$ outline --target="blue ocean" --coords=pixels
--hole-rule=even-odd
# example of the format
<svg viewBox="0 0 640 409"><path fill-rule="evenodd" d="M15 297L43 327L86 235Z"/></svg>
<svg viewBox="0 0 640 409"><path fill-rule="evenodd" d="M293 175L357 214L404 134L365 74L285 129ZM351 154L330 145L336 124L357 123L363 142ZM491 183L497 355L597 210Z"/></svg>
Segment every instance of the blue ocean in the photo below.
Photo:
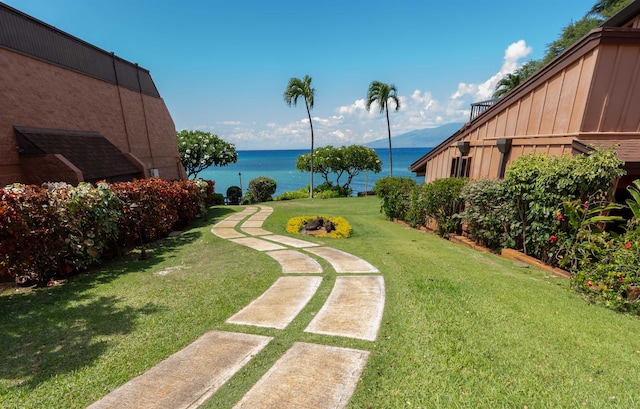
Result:
<svg viewBox="0 0 640 409"><path fill-rule="evenodd" d="M309 152L309 150L243 150L238 152L238 162L224 167L210 167L199 173L198 178L214 180L216 184L215 191L224 194L229 186L241 186L244 193L250 180L262 176L274 179L277 185L276 196L288 191L294 191L309 185L309 172L301 172L296 169L295 164L298 156ZM411 164L430 151L430 148L393 148L393 177L410 177L420 183L424 180L408 170ZM351 185L354 195L361 191L371 190L376 180L389 175L389 149L374 149L382 162L382 171L377 174L370 172L363 172L354 178ZM314 174L314 187L325 181L321 174ZM347 182L344 174L341 179L341 183ZM335 175L329 178L335 180Z"/></svg>

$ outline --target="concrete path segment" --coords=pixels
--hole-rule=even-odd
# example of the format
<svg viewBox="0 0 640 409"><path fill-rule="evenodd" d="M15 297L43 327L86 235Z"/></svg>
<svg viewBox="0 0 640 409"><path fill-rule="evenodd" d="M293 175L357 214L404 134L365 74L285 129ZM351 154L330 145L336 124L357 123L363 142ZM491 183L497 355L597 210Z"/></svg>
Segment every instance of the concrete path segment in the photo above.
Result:
<svg viewBox="0 0 640 409"><path fill-rule="evenodd" d="M314 276L291 276L280 278L268 289L262 295L226 321L228 323L282 329L286 328L310 300L315 293L322 281L322 277Z"/></svg>
<svg viewBox="0 0 640 409"><path fill-rule="evenodd" d="M245 237L245 235L236 231L234 228L212 228L211 231L213 234L221 238L226 239Z"/></svg>
<svg viewBox="0 0 640 409"><path fill-rule="evenodd" d="M241 229L244 233L255 236L258 236L271 235L272 233L260 227L244 227L245 226L241 227Z"/></svg>
<svg viewBox="0 0 640 409"><path fill-rule="evenodd" d="M249 237L244 238L239 238L229 240L235 243L244 245L258 251L265 251L282 250L286 248L273 242L267 241L257 238Z"/></svg>
<svg viewBox="0 0 640 409"><path fill-rule="evenodd" d="M330 295L321 309L305 330L305 332L354 338L372 341L376 339L382 318L385 300L385 288L383 276L339 276Z"/></svg>
<svg viewBox="0 0 640 409"><path fill-rule="evenodd" d="M281 250L277 251L273 251L264 253L273 258L280 263L283 274L315 274L323 272L321 265L314 259L307 255L294 250Z"/></svg>
<svg viewBox="0 0 640 409"><path fill-rule="evenodd" d="M220 387L270 342L272 338L263 336L215 331L210 331L191 344L141 375L120 387L93 404L87 409L179 409L196 408L215 393Z"/></svg>
<svg viewBox="0 0 640 409"><path fill-rule="evenodd" d="M333 267L337 273L377 273L380 271L371 264L360 258L351 254L335 249L328 247L318 247L316 248L311 248L303 249L306 251L316 255L328 261Z"/></svg>
<svg viewBox="0 0 640 409"><path fill-rule="evenodd" d="M336 409L346 407L369 356L369 352L358 350L298 342L294 344L236 405L234 409Z"/></svg>
<svg viewBox="0 0 640 409"><path fill-rule="evenodd" d="M264 239L277 242L291 247L298 248L314 247L318 246L318 244L299 239L281 235L275 235L271 235L261 237Z"/></svg>

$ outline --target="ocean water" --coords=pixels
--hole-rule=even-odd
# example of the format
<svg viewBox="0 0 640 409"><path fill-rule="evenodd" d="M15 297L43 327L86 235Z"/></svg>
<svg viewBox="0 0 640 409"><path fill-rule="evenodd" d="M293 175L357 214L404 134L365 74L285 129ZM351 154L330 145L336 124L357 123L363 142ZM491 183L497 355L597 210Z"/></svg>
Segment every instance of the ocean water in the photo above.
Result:
<svg viewBox="0 0 640 409"><path fill-rule="evenodd" d="M240 185L245 193L250 180L262 176L274 179L277 185L276 196L288 191L295 191L308 185L310 181L309 172L299 172L295 166L298 155L308 153L308 150L246 150L238 152L238 162L224 167L210 167L199 173L198 178L214 180L216 184L215 189L217 193L226 194L227 187ZM395 177L410 177L420 184L424 178L418 178L408 169L411 164L428 152L431 148L394 148L393 153L393 173ZM361 191L371 190L376 180L389 175L389 149L374 149L382 162L382 171L377 174L370 172L364 172L355 177L350 185L355 195ZM314 187L325 181L321 174L314 174ZM347 182L344 174L341 179L341 183ZM330 176L330 180L335 180L335 176Z"/></svg>

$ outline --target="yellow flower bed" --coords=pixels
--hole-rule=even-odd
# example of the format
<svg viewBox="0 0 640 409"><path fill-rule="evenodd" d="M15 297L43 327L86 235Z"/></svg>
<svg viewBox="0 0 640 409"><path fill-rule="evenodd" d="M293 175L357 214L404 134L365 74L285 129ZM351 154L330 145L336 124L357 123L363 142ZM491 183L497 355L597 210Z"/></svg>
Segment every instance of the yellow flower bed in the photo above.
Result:
<svg viewBox="0 0 640 409"><path fill-rule="evenodd" d="M292 218L287 222L286 231L290 233L297 234L301 231L306 223L319 217L323 218L324 220L333 222L336 229L329 233L322 233L315 235L318 237L347 238L351 235L352 228L348 222L342 216L333 217L321 216L300 216Z"/></svg>

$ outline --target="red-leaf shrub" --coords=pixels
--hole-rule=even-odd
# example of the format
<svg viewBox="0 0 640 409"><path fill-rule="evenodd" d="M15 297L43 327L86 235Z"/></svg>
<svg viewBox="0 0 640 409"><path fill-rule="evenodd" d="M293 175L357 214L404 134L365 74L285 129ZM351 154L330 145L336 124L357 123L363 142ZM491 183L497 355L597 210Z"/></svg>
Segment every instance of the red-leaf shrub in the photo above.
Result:
<svg viewBox="0 0 640 409"><path fill-rule="evenodd" d="M113 245L117 236L117 222L120 216L121 203L104 184L96 188L83 183L76 187L61 183L42 187L14 184L0 190L0 275L8 274L21 284L42 283L54 276L63 276L98 262L104 250Z"/></svg>
<svg viewBox="0 0 640 409"><path fill-rule="evenodd" d="M126 247L139 242L148 242L160 239L176 228L185 226L206 209L205 203L213 188L213 183L202 181L187 181L171 182L158 179L146 179L130 182L110 184L102 182L95 187L84 182L75 187L64 183L50 183L43 187L15 184L0 190L0 275L11 275L20 284L44 283L54 276L65 276L98 262L106 251L117 246Z"/></svg>

